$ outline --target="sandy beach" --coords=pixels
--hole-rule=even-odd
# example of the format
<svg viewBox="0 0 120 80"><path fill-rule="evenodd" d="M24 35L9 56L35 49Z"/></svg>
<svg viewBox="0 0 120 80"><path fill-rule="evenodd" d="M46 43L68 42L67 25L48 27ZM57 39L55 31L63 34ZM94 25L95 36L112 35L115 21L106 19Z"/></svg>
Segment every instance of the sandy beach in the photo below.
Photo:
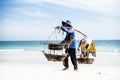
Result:
<svg viewBox="0 0 120 80"><path fill-rule="evenodd" d="M120 80L120 0L0 0L0 80ZM70 53L66 56L70 55L69 60L69 69L64 71L63 61L60 59L64 60L66 55L63 54ZM44 53L52 53L60 56L52 56L53 61L48 61ZM85 63L84 59L79 58L80 56L87 59L86 63L90 63L94 60L93 64L79 64L79 61ZM75 49L78 50L76 55L77 59L78 67L76 66ZM96 59L88 59L89 55ZM83 55L77 54L79 52L85 54ZM54 61L57 59L61 61ZM65 62L67 64L67 58ZM72 61L74 65L73 69ZM51 58L51 56L47 55Z"/></svg>
<svg viewBox="0 0 120 80"><path fill-rule="evenodd" d="M70 66L69 70L65 71L60 70L64 68L62 64L62 62L57 62L47 61L47 60L43 54L42 52L38 51L28 51L18 50L16 51L12 50L10 51L0 51L0 80L120 80L120 53L116 52L107 53L103 52L99 52L97 53L97 57L94 62L93 64L78 64L78 71L74 71L73 68L72 64L71 63L69 59L70 65Z"/></svg>

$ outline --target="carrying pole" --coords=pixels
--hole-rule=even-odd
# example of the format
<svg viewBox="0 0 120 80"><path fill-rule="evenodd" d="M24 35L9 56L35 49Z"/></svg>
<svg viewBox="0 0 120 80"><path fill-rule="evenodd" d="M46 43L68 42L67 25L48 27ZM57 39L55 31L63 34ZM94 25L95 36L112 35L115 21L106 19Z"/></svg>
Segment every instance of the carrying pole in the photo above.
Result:
<svg viewBox="0 0 120 80"><path fill-rule="evenodd" d="M86 35L80 31L76 29L74 29L75 31L81 34L86 37L88 36Z"/></svg>

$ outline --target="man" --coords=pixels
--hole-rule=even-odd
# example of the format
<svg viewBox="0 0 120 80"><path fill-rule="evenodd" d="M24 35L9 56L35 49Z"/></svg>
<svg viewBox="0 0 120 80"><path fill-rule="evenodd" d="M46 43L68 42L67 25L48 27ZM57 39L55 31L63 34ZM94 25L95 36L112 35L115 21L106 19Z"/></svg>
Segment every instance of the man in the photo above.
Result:
<svg viewBox="0 0 120 80"><path fill-rule="evenodd" d="M68 43L68 45L65 52L67 53L65 55L66 57L63 62L64 62L64 64L65 68L62 70L68 70L69 66L68 61L68 57L70 56L74 69L74 71L77 71L78 67L77 66L76 53L76 44L75 37L75 33L70 21L68 20L65 21L67 22L63 21L62 22L62 26L57 26L56 29L60 29L65 32L66 32L66 36L64 40L63 39L62 43Z"/></svg>

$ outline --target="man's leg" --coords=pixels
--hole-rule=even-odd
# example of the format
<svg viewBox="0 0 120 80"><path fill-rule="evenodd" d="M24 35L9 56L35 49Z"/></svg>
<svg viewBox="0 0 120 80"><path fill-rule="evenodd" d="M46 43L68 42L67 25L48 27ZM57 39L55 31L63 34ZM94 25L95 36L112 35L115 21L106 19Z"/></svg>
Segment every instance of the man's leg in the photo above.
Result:
<svg viewBox="0 0 120 80"><path fill-rule="evenodd" d="M75 49L72 49L70 50L71 54L70 55L72 63L74 67L74 70L78 69L77 62Z"/></svg>
<svg viewBox="0 0 120 80"><path fill-rule="evenodd" d="M68 62L68 57L65 58L63 63L64 63L65 68L68 68L69 67Z"/></svg>
<svg viewBox="0 0 120 80"><path fill-rule="evenodd" d="M68 59L69 55L67 55L65 59L63 60L63 64L65 67L63 70L67 69L69 67L68 63ZM68 54L68 50L69 50L68 47L65 51L65 54Z"/></svg>

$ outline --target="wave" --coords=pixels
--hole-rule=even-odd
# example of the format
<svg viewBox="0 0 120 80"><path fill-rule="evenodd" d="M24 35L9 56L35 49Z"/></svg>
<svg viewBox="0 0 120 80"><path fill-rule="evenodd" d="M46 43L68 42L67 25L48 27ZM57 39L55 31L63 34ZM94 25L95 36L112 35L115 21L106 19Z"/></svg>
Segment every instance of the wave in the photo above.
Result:
<svg viewBox="0 0 120 80"><path fill-rule="evenodd" d="M95 52L113 52L120 53L120 50L116 49L112 50L98 50Z"/></svg>
<svg viewBox="0 0 120 80"><path fill-rule="evenodd" d="M24 49L0 49L0 51L24 51Z"/></svg>

